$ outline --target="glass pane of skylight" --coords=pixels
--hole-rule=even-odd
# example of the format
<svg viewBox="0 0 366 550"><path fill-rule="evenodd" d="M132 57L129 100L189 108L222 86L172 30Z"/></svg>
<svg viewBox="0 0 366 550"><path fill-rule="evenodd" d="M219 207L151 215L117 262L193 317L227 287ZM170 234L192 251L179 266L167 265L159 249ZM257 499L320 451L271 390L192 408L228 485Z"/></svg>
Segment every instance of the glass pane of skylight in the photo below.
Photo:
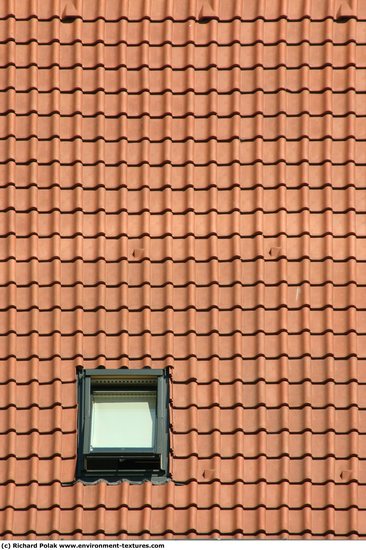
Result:
<svg viewBox="0 0 366 550"><path fill-rule="evenodd" d="M156 391L135 391L133 392L93 392L92 397L91 445L91 449L104 448L139 448L144 449L153 447L154 443L156 411Z"/></svg>

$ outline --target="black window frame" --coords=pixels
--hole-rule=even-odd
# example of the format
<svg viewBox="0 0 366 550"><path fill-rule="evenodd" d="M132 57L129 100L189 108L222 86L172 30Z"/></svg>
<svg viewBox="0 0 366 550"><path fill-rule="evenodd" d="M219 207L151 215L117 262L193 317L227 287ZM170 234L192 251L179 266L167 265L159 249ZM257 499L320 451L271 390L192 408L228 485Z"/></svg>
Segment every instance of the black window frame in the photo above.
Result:
<svg viewBox="0 0 366 550"><path fill-rule="evenodd" d="M78 373L78 445L77 478L83 481L95 482L102 479L110 482L123 481L142 482L148 480L157 483L162 483L168 480L169 474L169 398L168 369L97 369L79 369ZM135 388L136 392L143 391L156 391L156 412L154 446L150 448L110 448L94 450L90 447L91 428L92 393L96 391L108 392L123 391L132 392Z"/></svg>

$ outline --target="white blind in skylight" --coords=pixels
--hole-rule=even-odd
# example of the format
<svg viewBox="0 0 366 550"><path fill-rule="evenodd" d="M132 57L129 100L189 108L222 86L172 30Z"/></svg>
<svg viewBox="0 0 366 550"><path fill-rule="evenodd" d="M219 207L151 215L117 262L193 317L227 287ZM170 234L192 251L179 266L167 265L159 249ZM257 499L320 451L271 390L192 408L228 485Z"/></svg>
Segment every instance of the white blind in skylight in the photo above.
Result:
<svg viewBox="0 0 366 550"><path fill-rule="evenodd" d="M156 411L156 391L141 391L127 392L121 391L119 392L96 392L92 394L91 444L93 450L100 448L135 448L144 449L153 447L154 442Z"/></svg>

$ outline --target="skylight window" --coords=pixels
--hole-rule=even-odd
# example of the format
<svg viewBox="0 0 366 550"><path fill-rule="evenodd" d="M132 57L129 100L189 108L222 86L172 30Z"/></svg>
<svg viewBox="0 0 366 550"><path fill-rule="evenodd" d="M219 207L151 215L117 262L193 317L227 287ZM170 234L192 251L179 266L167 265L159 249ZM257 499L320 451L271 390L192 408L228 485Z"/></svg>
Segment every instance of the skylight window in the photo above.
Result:
<svg viewBox="0 0 366 550"><path fill-rule="evenodd" d="M79 444L78 477L85 480L108 479L129 479L136 482L148 479L163 481L167 475L168 449L168 407L166 370L106 370L96 369L94 370L82 370L79 374Z"/></svg>

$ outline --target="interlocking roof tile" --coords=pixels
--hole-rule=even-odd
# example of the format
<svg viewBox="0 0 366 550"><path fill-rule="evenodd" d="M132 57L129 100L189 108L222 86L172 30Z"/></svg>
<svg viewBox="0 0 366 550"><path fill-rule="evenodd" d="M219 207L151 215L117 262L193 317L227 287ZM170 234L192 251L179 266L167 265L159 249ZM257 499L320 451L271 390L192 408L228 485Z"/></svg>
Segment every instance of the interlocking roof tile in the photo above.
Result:
<svg viewBox="0 0 366 550"><path fill-rule="evenodd" d="M365 537L366 438L363 429L366 406L365 346L366 342L366 214L365 165L366 0L249 0L67 1L5 0L0 5L0 357L4 368L0 372L0 536L4 538L74 538ZM89 485L76 481L77 429L76 368L170 368L170 481L162 485L101 482Z"/></svg>

